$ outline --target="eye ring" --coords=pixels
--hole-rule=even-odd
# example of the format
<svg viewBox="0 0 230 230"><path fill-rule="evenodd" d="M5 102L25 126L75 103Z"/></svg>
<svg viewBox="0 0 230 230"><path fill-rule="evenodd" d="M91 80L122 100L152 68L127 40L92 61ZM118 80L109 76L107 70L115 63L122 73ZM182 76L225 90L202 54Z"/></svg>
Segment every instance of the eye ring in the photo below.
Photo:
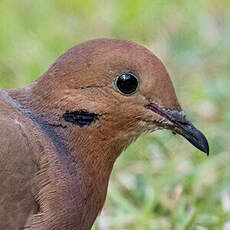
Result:
<svg viewBox="0 0 230 230"><path fill-rule="evenodd" d="M123 95L124 95L128 96L133 94L136 93L139 87L140 81L139 77L130 72L126 73L124 73L116 77L115 81L113 82L114 88L118 91Z"/></svg>

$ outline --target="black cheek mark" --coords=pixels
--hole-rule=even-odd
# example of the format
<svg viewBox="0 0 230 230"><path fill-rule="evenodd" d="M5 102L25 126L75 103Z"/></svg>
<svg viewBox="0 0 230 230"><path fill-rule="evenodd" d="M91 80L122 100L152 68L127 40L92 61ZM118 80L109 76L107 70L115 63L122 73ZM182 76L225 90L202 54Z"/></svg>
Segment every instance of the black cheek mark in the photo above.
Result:
<svg viewBox="0 0 230 230"><path fill-rule="evenodd" d="M97 120L98 120L100 115L93 113L89 113L88 111L82 110L77 110L79 111L75 111L69 112L71 111L66 111L63 115L64 120L68 122L70 122L81 127L84 127L86 125L90 126L91 124Z"/></svg>

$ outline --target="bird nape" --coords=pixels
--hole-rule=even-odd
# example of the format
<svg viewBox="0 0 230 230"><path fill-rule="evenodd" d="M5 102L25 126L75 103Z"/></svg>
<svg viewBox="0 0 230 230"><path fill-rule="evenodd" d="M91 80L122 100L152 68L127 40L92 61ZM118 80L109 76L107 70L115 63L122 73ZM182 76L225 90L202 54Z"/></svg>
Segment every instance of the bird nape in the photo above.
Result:
<svg viewBox="0 0 230 230"><path fill-rule="evenodd" d="M105 201L109 178L115 161L122 151L143 132L150 132L159 129L168 129L183 136L197 148L209 155L209 149L207 141L203 134L199 131L189 122L179 104L170 78L164 66L158 58L147 49L133 42L114 39L98 39L79 44L68 51L60 57L56 61L36 82L25 88L12 90L0 90L0 125L2 133L0 141L1 146L0 155L0 180L5 182L0 186L0 229L18 229L24 227L28 229L44 229L55 230L59 229L84 230L90 230Z"/></svg>

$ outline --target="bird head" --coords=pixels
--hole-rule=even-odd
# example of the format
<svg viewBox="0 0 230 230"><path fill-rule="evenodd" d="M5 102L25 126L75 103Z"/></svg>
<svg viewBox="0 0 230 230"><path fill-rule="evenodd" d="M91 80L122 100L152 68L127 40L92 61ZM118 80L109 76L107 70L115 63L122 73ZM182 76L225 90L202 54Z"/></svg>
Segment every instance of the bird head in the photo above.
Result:
<svg viewBox="0 0 230 230"><path fill-rule="evenodd" d="M129 143L136 138L143 132L154 131L158 129L167 129L184 137L196 147L209 155L209 148L208 143L204 135L189 122L177 99L172 82L166 69L160 60L150 51L142 46L132 42L115 39L99 39L86 42L76 46L68 51L58 59L41 78L38 82L40 90L36 95L40 98L48 98L49 103L43 106L42 109L58 115L66 124L79 130L86 130L90 132L97 130L107 138L116 138L120 140L124 140ZM39 109L42 103L41 99L37 106Z"/></svg>

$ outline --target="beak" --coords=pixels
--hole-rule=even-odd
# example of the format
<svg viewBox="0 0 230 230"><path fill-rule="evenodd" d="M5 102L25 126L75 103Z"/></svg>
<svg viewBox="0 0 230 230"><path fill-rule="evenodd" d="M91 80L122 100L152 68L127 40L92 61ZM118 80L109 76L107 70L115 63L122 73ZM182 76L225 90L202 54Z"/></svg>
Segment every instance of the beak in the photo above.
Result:
<svg viewBox="0 0 230 230"><path fill-rule="evenodd" d="M200 150L204 152L208 155L209 155L209 145L207 140L205 136L188 121L183 111L172 111L163 109L156 105L157 104L150 103L145 107L160 115L164 118L165 118L163 122L162 123L165 129L166 128L172 130L174 134L175 133L181 135L185 138L193 145Z"/></svg>

